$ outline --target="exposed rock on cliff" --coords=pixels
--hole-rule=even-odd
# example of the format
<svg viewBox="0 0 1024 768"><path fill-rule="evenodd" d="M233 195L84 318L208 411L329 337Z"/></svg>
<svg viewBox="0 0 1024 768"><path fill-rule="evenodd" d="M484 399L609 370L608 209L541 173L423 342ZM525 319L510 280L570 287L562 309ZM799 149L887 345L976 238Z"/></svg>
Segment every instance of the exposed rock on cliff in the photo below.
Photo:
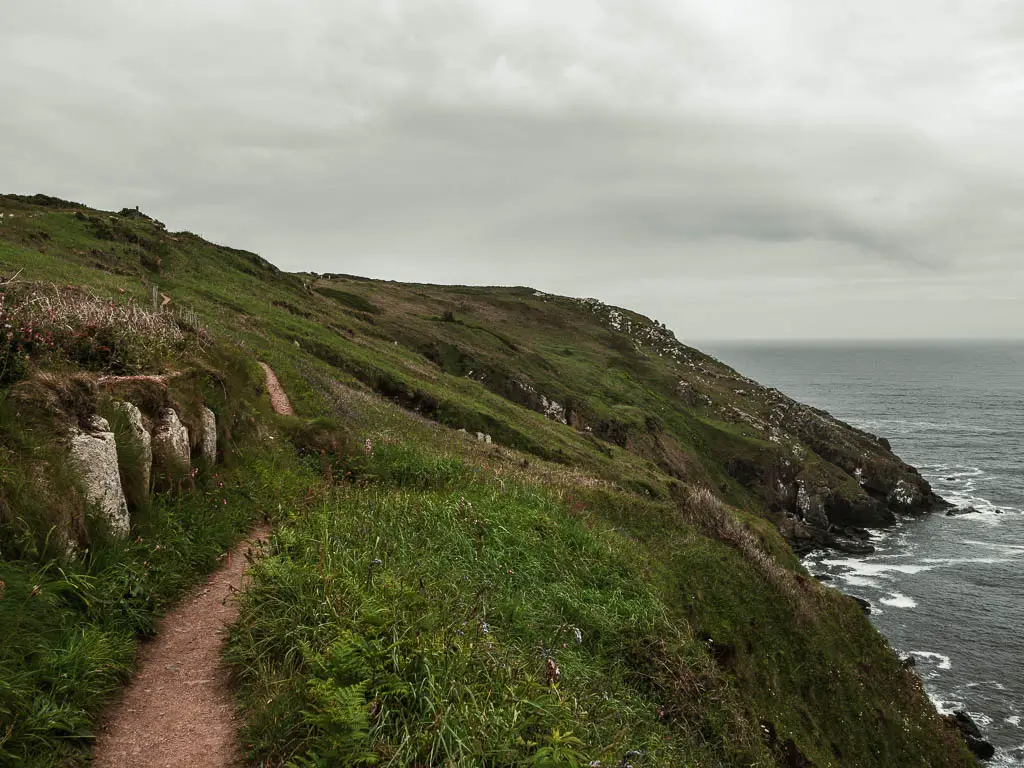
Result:
<svg viewBox="0 0 1024 768"><path fill-rule="evenodd" d="M200 409L201 429L201 459L209 466L215 465L217 458L217 426L215 413L205 406Z"/></svg>
<svg viewBox="0 0 1024 768"><path fill-rule="evenodd" d="M959 732L974 755L983 760L991 759L995 754L995 750L992 744L983 738L983 734L971 716L965 711L958 711L945 717L947 722Z"/></svg>
<svg viewBox="0 0 1024 768"><path fill-rule="evenodd" d="M120 478L116 441L107 421L97 416L90 419L87 431L73 431L70 442L70 457L81 478L86 500L92 504L115 535L126 537L130 529L129 513Z"/></svg>
<svg viewBox="0 0 1024 768"><path fill-rule="evenodd" d="M190 466L190 447L188 430L181 422L176 412L170 408L165 408L161 412L152 437L153 471L158 482L171 482L181 479L188 473Z"/></svg>
<svg viewBox="0 0 1024 768"><path fill-rule="evenodd" d="M119 436L117 445L122 486L129 507L136 509L145 504L149 494L153 457L151 436L145 425L140 410L132 403L120 401L114 404L114 410L120 422Z"/></svg>

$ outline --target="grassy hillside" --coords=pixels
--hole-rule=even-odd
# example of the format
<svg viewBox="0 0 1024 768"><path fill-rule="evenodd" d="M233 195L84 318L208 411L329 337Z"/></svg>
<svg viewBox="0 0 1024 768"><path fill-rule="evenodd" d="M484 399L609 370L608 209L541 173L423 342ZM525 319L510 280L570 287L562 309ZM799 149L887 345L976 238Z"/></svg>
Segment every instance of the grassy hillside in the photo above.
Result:
<svg viewBox="0 0 1024 768"><path fill-rule="evenodd" d="M856 604L805 575L792 550L820 544L857 548L861 526L890 524L896 514L919 514L939 503L924 481L878 440L762 387L676 339L665 326L624 309L517 288L446 287L373 281L348 275L285 274L253 254L215 245L131 211L112 214L49 198L0 197L0 314L9 336L0 346L0 560L0 615L16 640L0 650L0 760L46 765L83 755L100 703L130 671L134 637L258 515L278 520L269 555L257 565L227 650L246 715L243 740L254 763L306 765L737 765L934 766L971 764L965 752ZM205 404L217 413L227 451L222 465L197 477L195 490L172 487L133 515L133 538L124 544L102 536L60 460L62 429L122 397L152 403ZM271 364L291 397L297 417L270 416L256 360ZM137 375L166 375L167 387L144 396L124 383ZM63 536L78 543L70 560L50 544Z"/></svg>

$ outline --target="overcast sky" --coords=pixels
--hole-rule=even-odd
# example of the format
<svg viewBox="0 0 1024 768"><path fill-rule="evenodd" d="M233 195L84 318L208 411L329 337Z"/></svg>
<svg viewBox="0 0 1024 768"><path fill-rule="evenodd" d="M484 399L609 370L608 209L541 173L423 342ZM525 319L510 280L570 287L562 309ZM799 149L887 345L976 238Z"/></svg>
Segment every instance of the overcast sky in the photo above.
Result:
<svg viewBox="0 0 1024 768"><path fill-rule="evenodd" d="M284 269L345 272L399 280L522 285L624 305L665 321L684 340L734 337L1022 337L1024 326L1024 5L1010 1L868 0L852 3L791 0L327 0L316 2L241 0L64 0L0 0L0 191L53 194L107 209L138 205L176 229L189 229L221 243L254 250Z"/></svg>

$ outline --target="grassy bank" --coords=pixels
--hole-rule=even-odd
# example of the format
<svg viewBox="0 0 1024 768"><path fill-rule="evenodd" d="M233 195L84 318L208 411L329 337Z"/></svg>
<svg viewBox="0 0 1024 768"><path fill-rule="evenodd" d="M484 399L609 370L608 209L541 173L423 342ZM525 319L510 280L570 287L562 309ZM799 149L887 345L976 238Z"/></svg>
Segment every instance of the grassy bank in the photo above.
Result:
<svg viewBox="0 0 1024 768"><path fill-rule="evenodd" d="M360 459L357 478L333 490L314 508L287 517L271 543L271 556L257 565L226 653L239 675L248 720L242 738L254 763L274 765L626 765L969 765L960 747L940 724L919 686L852 602L803 575L775 533L701 495L674 504L652 502L635 496L513 479L413 443L377 445L373 457Z"/></svg>

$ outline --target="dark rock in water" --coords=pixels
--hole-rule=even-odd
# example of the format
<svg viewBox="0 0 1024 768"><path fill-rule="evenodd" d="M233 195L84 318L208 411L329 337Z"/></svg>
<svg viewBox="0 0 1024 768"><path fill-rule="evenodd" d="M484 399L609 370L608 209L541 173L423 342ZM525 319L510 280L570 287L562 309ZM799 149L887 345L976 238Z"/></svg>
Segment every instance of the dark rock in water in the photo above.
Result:
<svg viewBox="0 0 1024 768"><path fill-rule="evenodd" d="M916 667L916 658L912 654L900 655L900 662L904 669L910 669Z"/></svg>
<svg viewBox="0 0 1024 768"><path fill-rule="evenodd" d="M980 759L985 760L991 759L995 754L995 748L990 742L967 735L964 738L971 752Z"/></svg>
<svg viewBox="0 0 1024 768"><path fill-rule="evenodd" d="M952 718L953 722L962 734L971 736L977 739L981 739L982 735L981 730L966 711L961 710L953 713Z"/></svg>
<svg viewBox="0 0 1024 768"><path fill-rule="evenodd" d="M850 499L838 493L832 493L822 498L824 513L831 524L841 527L849 526L882 528L894 525L896 521L896 517L894 513L886 504L868 495L858 498Z"/></svg>
<svg viewBox="0 0 1024 768"><path fill-rule="evenodd" d="M890 442L886 438L882 437L878 437L877 440L879 444L886 450L891 452L892 450Z"/></svg>
<svg viewBox="0 0 1024 768"><path fill-rule="evenodd" d="M995 752L994 746L983 738L981 730L966 711L958 711L946 717L947 722L959 731L971 752L977 757L983 760L987 760L994 756Z"/></svg>
<svg viewBox="0 0 1024 768"><path fill-rule="evenodd" d="M954 476L949 476L945 478L943 478L947 481L955 481L958 479Z"/></svg>
<svg viewBox="0 0 1024 768"><path fill-rule="evenodd" d="M853 600L855 602L861 607L865 614L871 614L871 603L866 599L856 596L852 595L848 595L849 599Z"/></svg>
<svg viewBox="0 0 1024 768"><path fill-rule="evenodd" d="M858 556L869 555L875 552L874 546L860 541L836 537L832 537L828 542L828 547L844 553Z"/></svg>
<svg viewBox="0 0 1024 768"><path fill-rule="evenodd" d="M826 574L817 574L813 577L821 582L828 582L833 581L833 576Z"/></svg>
<svg viewBox="0 0 1024 768"><path fill-rule="evenodd" d="M955 507L946 512L946 516L952 517L970 514L978 514L979 510L972 506L966 507Z"/></svg>
<svg viewBox="0 0 1024 768"><path fill-rule="evenodd" d="M853 526L847 526L843 532L846 536L862 540L868 540L870 537L869 531L864 528Z"/></svg>

